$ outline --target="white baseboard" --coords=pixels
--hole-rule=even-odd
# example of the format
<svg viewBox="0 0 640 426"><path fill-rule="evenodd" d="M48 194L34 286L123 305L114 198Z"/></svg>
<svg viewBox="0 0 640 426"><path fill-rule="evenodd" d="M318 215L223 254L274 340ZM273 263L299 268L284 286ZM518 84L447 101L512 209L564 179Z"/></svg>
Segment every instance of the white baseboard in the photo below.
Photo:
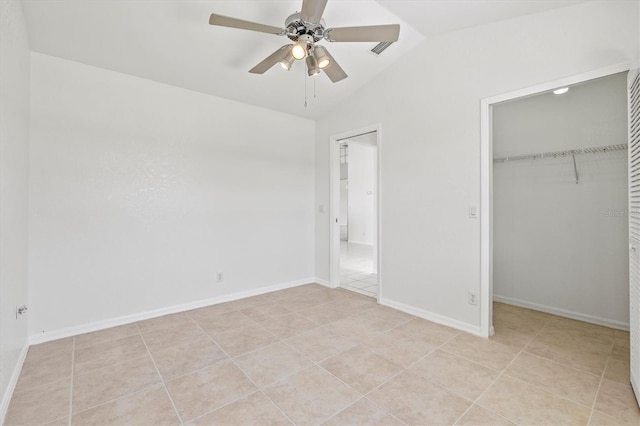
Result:
<svg viewBox="0 0 640 426"><path fill-rule="evenodd" d="M378 302L382 305L387 306L412 315L425 319L432 322L460 330L477 336L486 337L481 334L481 327L466 323L438 314L437 314L384 298L381 298Z"/></svg>
<svg viewBox="0 0 640 426"><path fill-rule="evenodd" d="M236 300L280 290L317 282L316 278L310 278L299 280L230 294L168 307L153 310L89 323L78 326L69 327L40 334L36 334L29 337L29 344L32 345L86 333L154 318L170 314L182 312L203 307Z"/></svg>
<svg viewBox="0 0 640 426"><path fill-rule="evenodd" d="M373 246L374 244L370 242L361 241L357 240L349 240L346 242L356 244L369 246Z"/></svg>
<svg viewBox="0 0 640 426"><path fill-rule="evenodd" d="M319 278L316 277L314 280L316 281L314 282L330 288L334 288L328 280L326 280Z"/></svg>
<svg viewBox="0 0 640 426"><path fill-rule="evenodd" d="M29 347L27 343L23 348L20 354L11 376L10 380L8 384L1 402L0 403L0 424L5 424L5 419L9 406L12 397L20 375Z"/></svg>
<svg viewBox="0 0 640 426"><path fill-rule="evenodd" d="M495 294L493 296L494 301L539 311L559 316L617 329L627 331L629 331L629 323L599 317L554 307L535 303Z"/></svg>

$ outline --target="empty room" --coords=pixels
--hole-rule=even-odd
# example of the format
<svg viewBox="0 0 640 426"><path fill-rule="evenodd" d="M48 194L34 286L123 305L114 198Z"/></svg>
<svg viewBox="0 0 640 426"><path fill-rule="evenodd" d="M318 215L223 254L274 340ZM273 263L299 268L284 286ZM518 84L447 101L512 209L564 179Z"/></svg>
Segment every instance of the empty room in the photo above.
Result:
<svg viewBox="0 0 640 426"><path fill-rule="evenodd" d="M640 0L0 0L0 425L639 425L640 417Z"/></svg>

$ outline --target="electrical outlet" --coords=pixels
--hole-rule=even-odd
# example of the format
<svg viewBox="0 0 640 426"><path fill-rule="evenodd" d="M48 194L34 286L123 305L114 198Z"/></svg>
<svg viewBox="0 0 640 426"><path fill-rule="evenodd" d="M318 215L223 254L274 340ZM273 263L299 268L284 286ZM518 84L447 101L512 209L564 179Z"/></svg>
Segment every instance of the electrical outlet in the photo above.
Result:
<svg viewBox="0 0 640 426"><path fill-rule="evenodd" d="M471 292L468 292L468 303L471 305L477 306L478 304L478 297L477 293L473 292L469 291Z"/></svg>
<svg viewBox="0 0 640 426"><path fill-rule="evenodd" d="M223 282L224 278L223 276L223 272L217 272L216 281L219 282Z"/></svg>

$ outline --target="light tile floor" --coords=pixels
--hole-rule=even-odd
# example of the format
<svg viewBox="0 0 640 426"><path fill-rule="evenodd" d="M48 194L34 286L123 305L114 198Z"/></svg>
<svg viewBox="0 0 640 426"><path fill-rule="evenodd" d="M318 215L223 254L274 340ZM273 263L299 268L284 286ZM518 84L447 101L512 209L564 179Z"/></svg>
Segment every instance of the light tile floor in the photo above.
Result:
<svg viewBox="0 0 640 426"><path fill-rule="evenodd" d="M595 425L640 424L640 413L629 385L629 337L627 333L498 303L494 305L496 336L486 340L375 304L375 300L350 292L312 284L46 343L30 347L5 423L11 425L40 424L160 425L165 424L213 425L314 424L346 425L505 424L590 424Z"/></svg>
<svg viewBox="0 0 640 426"><path fill-rule="evenodd" d="M363 244L349 243L341 240L340 265L341 271L340 276L340 287L370 297L377 297L378 291L378 278L374 271L373 252L373 246Z"/></svg>

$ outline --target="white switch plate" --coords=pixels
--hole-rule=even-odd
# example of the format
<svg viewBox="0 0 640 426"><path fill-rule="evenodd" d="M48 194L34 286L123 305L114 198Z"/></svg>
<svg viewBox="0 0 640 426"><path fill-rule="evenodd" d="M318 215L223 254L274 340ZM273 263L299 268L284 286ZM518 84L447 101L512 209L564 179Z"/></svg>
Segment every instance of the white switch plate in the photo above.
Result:
<svg viewBox="0 0 640 426"><path fill-rule="evenodd" d="M469 218L477 218L478 216L478 210L476 205L470 204L469 207Z"/></svg>

